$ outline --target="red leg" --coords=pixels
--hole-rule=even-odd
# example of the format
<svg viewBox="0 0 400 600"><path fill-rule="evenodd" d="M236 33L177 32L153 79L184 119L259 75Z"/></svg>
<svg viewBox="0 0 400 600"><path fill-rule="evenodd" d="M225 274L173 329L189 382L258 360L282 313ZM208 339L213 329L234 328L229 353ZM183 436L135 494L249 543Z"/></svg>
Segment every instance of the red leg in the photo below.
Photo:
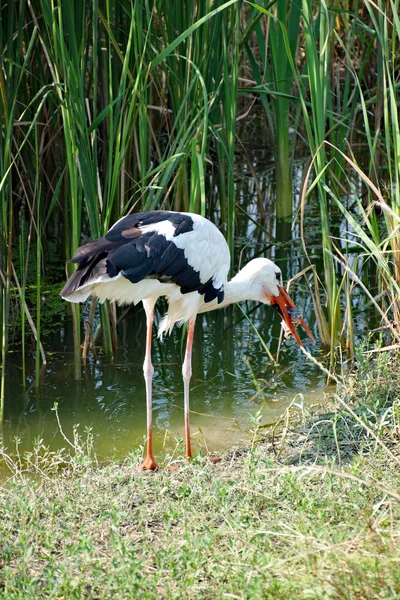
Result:
<svg viewBox="0 0 400 600"><path fill-rule="evenodd" d="M192 367L191 362L193 341L195 322L195 317L192 317L188 323L187 342L184 362L182 366L182 373L184 385L184 408L185 430L186 457L191 458L192 456L190 438L189 408L189 386L192 373Z"/></svg>
<svg viewBox="0 0 400 600"><path fill-rule="evenodd" d="M153 470L159 468L154 459L152 449L152 379L154 372L154 368L151 361L152 331L154 312L155 300L148 299L143 301L143 305L146 313L146 322L147 326L146 339L146 351L143 366L143 370L146 388L146 403L147 425L147 450L146 457L141 466L142 469Z"/></svg>

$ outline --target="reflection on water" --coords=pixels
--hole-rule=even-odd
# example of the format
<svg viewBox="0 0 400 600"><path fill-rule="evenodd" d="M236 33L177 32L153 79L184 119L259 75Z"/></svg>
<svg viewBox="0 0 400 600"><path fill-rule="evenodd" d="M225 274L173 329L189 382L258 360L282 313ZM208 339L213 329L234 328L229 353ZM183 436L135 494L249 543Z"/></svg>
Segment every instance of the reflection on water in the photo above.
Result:
<svg viewBox="0 0 400 600"><path fill-rule="evenodd" d="M34 438L39 437L53 450L66 445L59 431L53 406L57 401L60 420L65 434L71 436L73 424L79 424L83 433L85 427L91 427L95 438L95 449L100 457L124 456L144 442L145 428L145 390L142 371L144 353L145 323L143 309L133 310L120 329L119 352L117 357L100 357L86 366L81 381L74 381L72 342L69 320L56 339L47 340L48 364L39 388L32 387L23 390L19 353L10 353L7 370L6 420L3 432L5 446L12 450L15 435L21 439L21 451L31 449ZM237 309L211 313L198 318L196 326L191 387L192 432L195 445L214 451L248 439L251 422L249 414L262 410L264 423L274 422L299 391L310 401L319 401L323 395L325 379L312 364L307 363L293 340L286 341L280 355L281 366L274 367L265 354L254 330ZM168 448L174 447L177 439L183 435L183 397L181 373L181 353L184 343L181 330L176 328L171 337L161 342L154 338L153 359L155 368L153 405L156 452L160 452L166 440ZM272 352L276 352L280 326L279 316L270 308L260 306L250 315ZM295 297L300 306L309 307L306 298ZM305 315L312 325L312 317L308 308Z"/></svg>

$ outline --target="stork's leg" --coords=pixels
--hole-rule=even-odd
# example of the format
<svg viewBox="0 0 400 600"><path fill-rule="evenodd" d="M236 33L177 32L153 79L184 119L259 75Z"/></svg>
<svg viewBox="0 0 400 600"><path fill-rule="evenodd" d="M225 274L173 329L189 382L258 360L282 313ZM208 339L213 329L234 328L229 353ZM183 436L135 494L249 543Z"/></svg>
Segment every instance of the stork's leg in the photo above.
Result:
<svg viewBox="0 0 400 600"><path fill-rule="evenodd" d="M141 466L142 469L155 470L158 466L154 459L152 449L152 379L154 372L154 368L151 359L152 332L154 313L154 308L156 301L151 299L143 299L143 304L146 314L146 323L147 327L146 336L146 350L143 368L146 390L146 403L147 425L147 451L145 460Z"/></svg>
<svg viewBox="0 0 400 600"><path fill-rule="evenodd" d="M188 323L187 339L185 357L182 367L182 372L184 387L184 408L185 430L186 457L191 458L192 456L190 438L189 409L189 386L192 373L192 350L194 333L195 323L195 317L192 317Z"/></svg>

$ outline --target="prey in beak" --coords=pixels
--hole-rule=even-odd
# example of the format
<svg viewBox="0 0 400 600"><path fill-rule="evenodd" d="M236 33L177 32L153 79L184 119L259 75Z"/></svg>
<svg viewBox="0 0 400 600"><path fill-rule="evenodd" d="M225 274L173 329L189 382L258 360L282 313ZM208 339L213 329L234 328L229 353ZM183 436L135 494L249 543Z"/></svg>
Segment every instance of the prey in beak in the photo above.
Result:
<svg viewBox="0 0 400 600"><path fill-rule="evenodd" d="M315 342L315 339L309 328L305 322L300 311L296 306L283 286L279 285L278 284L279 296L273 296L269 298L271 305L277 309L282 319L282 324L285 334L285 338L292 334L299 346L303 346L303 345L297 333L296 328L297 326L301 325L312 341Z"/></svg>

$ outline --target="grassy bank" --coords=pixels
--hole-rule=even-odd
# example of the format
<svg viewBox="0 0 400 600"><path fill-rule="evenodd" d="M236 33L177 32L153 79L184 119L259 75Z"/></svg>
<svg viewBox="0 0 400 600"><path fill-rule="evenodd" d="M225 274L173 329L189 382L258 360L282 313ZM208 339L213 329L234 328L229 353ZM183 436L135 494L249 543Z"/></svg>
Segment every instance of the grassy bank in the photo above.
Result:
<svg viewBox="0 0 400 600"><path fill-rule="evenodd" d="M141 456L132 455L122 464L97 465L89 443L74 440L75 450L52 455L39 446L26 462L3 454L2 459L11 476L0 487L0 596L8 598L262 598L398 598L400 594L400 546L399 393L400 389L399 358L384 353L364 358L356 374L325 408L283 418L280 430L254 442L253 447L230 450L217 465L201 458L177 471L140 472L137 468Z"/></svg>

